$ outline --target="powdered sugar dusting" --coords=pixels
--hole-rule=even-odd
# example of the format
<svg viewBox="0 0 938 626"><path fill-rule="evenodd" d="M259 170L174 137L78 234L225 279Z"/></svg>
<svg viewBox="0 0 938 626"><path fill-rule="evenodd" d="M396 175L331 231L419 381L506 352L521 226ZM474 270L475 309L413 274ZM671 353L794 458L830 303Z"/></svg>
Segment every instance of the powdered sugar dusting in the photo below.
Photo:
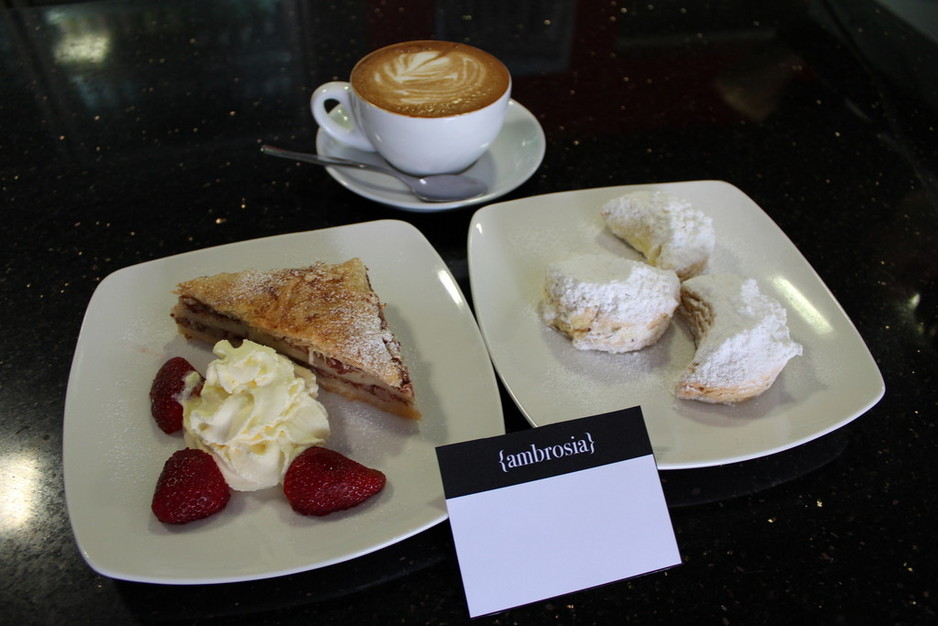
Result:
<svg viewBox="0 0 938 626"><path fill-rule="evenodd" d="M682 280L701 273L705 268L715 246L715 235L711 218L696 208L687 200L664 192L643 190L629 193L609 201L601 208L601 213L611 231L644 255L650 263L658 267L675 270Z"/></svg>
<svg viewBox="0 0 938 626"><path fill-rule="evenodd" d="M400 347L385 321L382 304L371 288L364 265L356 258L337 265L318 263L307 267L265 271L250 269L235 273L219 274L207 280L196 279L180 285L180 290L213 305L218 312L236 317L250 316L253 325L278 336L291 336L300 338L327 339L316 343L331 345L344 363L371 372L381 372L389 384L399 385L403 382L400 368L392 362L400 362Z"/></svg>
<svg viewBox="0 0 938 626"><path fill-rule="evenodd" d="M581 254L548 265L541 315L545 323L569 335L577 348L619 352L637 350L655 342L664 331L678 303L679 283L673 271L658 269L641 262L598 254Z"/></svg>
<svg viewBox="0 0 938 626"><path fill-rule="evenodd" d="M772 383L787 361L803 352L802 346L791 339L787 323L787 312L779 302L760 292L756 279L721 273L703 275L685 281L682 288L681 313L688 321L698 343L694 359L682 377L680 385L708 388L765 388Z"/></svg>

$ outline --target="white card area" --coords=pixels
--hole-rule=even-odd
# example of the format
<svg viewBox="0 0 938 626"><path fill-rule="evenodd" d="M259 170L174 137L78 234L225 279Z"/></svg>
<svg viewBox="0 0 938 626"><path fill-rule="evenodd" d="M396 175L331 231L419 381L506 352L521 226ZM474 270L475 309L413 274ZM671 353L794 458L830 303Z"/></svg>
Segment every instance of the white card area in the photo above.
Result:
<svg viewBox="0 0 938 626"><path fill-rule="evenodd" d="M602 466L446 500L470 615L475 617L680 564L680 557L653 455L649 455Z"/></svg>

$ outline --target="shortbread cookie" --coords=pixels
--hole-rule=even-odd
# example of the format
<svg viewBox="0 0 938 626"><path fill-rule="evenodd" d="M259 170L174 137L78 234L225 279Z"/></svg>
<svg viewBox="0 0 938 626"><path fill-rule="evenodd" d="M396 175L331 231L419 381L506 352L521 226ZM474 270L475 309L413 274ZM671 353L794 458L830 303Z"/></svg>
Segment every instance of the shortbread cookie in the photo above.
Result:
<svg viewBox="0 0 938 626"><path fill-rule="evenodd" d="M541 304L541 316L545 323L570 337L575 348L583 350L598 350L615 353L634 351L655 343L666 330L678 304L681 284L674 272L653 267L645 263L607 255L585 254L553 263L547 269L544 299Z"/></svg>
<svg viewBox="0 0 938 626"><path fill-rule="evenodd" d="M711 218L692 206L689 201L663 192L642 190L629 193L607 202L600 211L610 231L644 255L650 264L663 269L673 269L682 281L704 271L715 246L715 235Z"/></svg>
<svg viewBox="0 0 938 626"><path fill-rule="evenodd" d="M676 397L714 403L732 404L758 396L770 387L791 358L802 354L803 347L791 339L786 320L786 310L778 301L760 292L756 281L731 274L706 274L685 281L682 285L679 313L687 322L695 338L697 346L693 360L681 376L675 391Z"/></svg>

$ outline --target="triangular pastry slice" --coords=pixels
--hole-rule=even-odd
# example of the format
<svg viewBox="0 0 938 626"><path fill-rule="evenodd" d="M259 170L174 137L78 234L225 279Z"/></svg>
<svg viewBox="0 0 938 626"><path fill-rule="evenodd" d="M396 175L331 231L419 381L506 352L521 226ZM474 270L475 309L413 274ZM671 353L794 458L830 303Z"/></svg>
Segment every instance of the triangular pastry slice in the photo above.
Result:
<svg viewBox="0 0 938 626"><path fill-rule="evenodd" d="M357 257L340 264L317 263L307 267L268 271L248 270L197 278L179 284L176 292L180 298L171 315L184 335L213 343L221 339L248 339L271 347L313 370L321 387L354 400L364 401L394 414L413 419L421 417L415 406L412 382L401 355L400 344L388 327L384 314L384 306L372 289L365 265Z"/></svg>

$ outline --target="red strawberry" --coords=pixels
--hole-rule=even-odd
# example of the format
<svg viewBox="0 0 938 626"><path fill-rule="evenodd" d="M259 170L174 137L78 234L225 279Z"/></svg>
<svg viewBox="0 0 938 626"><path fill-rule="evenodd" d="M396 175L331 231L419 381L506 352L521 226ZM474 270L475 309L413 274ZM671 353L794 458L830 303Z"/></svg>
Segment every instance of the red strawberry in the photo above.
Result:
<svg viewBox="0 0 938 626"><path fill-rule="evenodd" d="M230 490L214 459L209 453L196 449L187 448L174 453L165 463L154 492L151 508L160 521L171 524L182 524L210 516L224 509L230 498Z"/></svg>
<svg viewBox="0 0 938 626"><path fill-rule="evenodd" d="M197 395L201 392L202 380L200 375L199 383L194 389L186 391L185 377L196 369L183 357L175 357L170 359L161 366L155 377L150 390L151 410L152 415L160 429L169 434L176 432L182 428L183 416L183 408L181 402L193 395Z"/></svg>
<svg viewBox="0 0 938 626"><path fill-rule="evenodd" d="M381 471L367 467L332 450L313 445L302 453L291 463L284 477L283 490L293 509L304 515L323 516L333 512L354 507L381 491L386 482L386 477Z"/></svg>

